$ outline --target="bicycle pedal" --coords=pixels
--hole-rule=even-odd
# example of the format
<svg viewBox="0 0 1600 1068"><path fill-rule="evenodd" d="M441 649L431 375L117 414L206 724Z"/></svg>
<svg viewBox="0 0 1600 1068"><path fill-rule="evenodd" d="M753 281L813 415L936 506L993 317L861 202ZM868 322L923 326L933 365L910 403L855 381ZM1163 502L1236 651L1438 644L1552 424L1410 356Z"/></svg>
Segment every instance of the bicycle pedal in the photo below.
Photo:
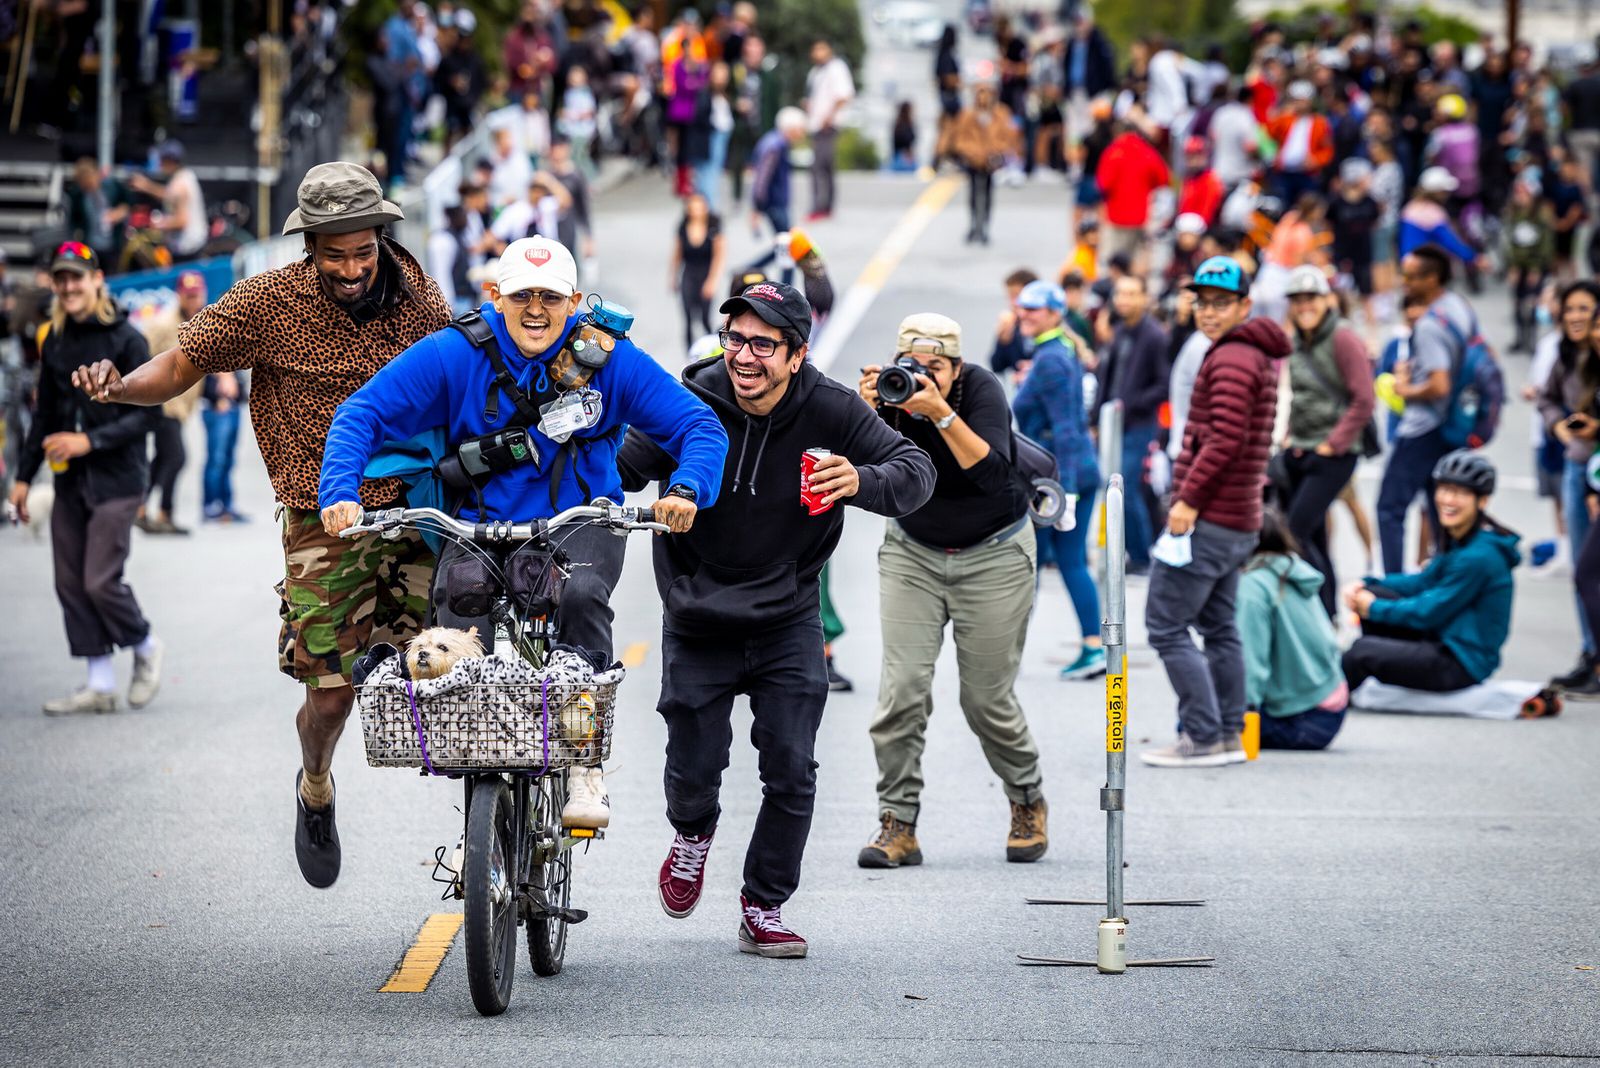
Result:
<svg viewBox="0 0 1600 1068"><path fill-rule="evenodd" d="M553 909L551 914L570 925L580 924L589 917L587 910L569 908Z"/></svg>
<svg viewBox="0 0 1600 1068"><path fill-rule="evenodd" d="M592 840L603 840L605 836L604 831L596 829L571 827L563 829L564 835L572 838Z"/></svg>

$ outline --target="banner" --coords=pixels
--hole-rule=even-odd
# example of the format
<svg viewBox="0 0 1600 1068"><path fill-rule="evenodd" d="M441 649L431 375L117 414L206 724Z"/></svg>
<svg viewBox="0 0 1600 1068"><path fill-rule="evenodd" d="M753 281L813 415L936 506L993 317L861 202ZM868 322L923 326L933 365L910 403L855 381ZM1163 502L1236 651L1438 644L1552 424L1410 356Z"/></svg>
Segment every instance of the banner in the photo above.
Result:
<svg viewBox="0 0 1600 1068"><path fill-rule="evenodd" d="M187 271L197 271L205 277L209 301L214 301L234 283L235 277L232 255L187 262L168 268L108 276L106 282L108 290L127 310L132 324L142 329L150 320L176 314L177 304L176 288L179 277Z"/></svg>

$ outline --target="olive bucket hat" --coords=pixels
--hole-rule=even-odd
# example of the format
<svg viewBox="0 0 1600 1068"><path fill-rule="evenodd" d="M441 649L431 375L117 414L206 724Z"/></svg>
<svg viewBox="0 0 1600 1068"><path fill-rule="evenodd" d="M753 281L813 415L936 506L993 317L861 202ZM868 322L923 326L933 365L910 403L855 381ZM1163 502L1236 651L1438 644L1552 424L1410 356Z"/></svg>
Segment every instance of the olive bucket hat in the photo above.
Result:
<svg viewBox="0 0 1600 1068"><path fill-rule="evenodd" d="M381 186L375 176L363 166L346 162L333 162L315 165L306 174L297 190L298 207L288 215L283 230L284 236L305 232L340 234L381 226L402 220L404 214L397 205L384 199Z"/></svg>

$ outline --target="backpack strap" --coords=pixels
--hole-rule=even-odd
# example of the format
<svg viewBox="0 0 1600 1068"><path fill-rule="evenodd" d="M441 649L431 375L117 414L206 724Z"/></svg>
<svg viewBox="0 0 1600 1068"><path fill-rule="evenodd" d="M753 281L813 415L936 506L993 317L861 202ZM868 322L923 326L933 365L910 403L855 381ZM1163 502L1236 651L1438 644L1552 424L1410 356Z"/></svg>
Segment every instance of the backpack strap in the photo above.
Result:
<svg viewBox="0 0 1600 1068"><path fill-rule="evenodd" d="M484 409L484 418L490 422L497 422L499 417L499 397L502 392L511 400L521 421L528 426L536 426L539 420L538 409L517 384L506 365L497 339L491 326L477 309L472 309L451 322L448 326L461 334L476 348L484 353L494 373L493 381L487 393Z"/></svg>

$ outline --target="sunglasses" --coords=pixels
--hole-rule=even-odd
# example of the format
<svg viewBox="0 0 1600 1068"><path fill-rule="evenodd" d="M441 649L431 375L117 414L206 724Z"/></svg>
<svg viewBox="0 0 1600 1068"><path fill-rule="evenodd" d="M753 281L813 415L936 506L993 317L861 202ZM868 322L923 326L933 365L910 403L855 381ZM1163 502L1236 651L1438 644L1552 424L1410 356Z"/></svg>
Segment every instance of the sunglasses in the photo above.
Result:
<svg viewBox="0 0 1600 1068"><path fill-rule="evenodd" d="M60 245L56 251L56 257L70 257L86 261L92 261L94 256L92 250L86 245L80 242L70 241Z"/></svg>
<svg viewBox="0 0 1600 1068"><path fill-rule="evenodd" d="M501 293L502 298L514 306L526 306L536 299L546 308L551 309L558 308L570 300L569 296L545 290L524 289L511 293Z"/></svg>
<svg viewBox="0 0 1600 1068"><path fill-rule="evenodd" d="M774 356L783 340L764 337L748 337L736 332L724 330L718 336L724 350L731 353L738 352L747 346L756 357L765 359Z"/></svg>

